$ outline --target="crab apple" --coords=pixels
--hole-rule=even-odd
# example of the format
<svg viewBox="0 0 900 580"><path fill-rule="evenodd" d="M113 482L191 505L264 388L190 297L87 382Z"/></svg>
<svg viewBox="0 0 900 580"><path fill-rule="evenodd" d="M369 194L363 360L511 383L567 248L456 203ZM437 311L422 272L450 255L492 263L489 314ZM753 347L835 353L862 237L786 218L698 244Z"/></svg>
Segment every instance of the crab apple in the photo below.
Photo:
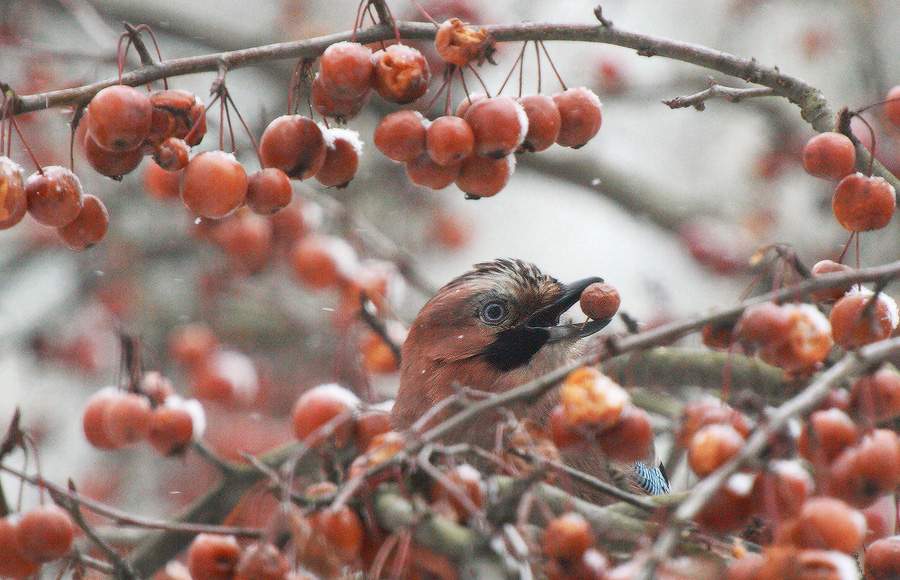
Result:
<svg viewBox="0 0 900 580"><path fill-rule="evenodd" d="M374 54L372 58L374 65L373 88L381 97L390 102L401 104L411 103L424 95L429 86L431 75L428 62L418 49L406 45L396 44Z"/></svg>
<svg viewBox="0 0 900 580"><path fill-rule="evenodd" d="M870 505L883 495L894 491L900 482L900 440L894 431L881 429L865 436L858 446L846 449L829 467L824 483L824 487L828 495L844 500L855 507L862 508Z"/></svg>
<svg viewBox="0 0 900 580"><path fill-rule="evenodd" d="M185 168L189 160L189 148L184 140L174 137L170 137L157 146L152 156L154 161L162 168L167 171L174 172Z"/></svg>
<svg viewBox="0 0 900 580"><path fill-rule="evenodd" d="M182 455L192 441L196 441L201 438L205 429L205 414L200 403L196 399L186 400L173 394L167 398L164 404L157 407L152 411L149 422L148 441L162 456Z"/></svg>
<svg viewBox="0 0 900 580"><path fill-rule="evenodd" d="M356 97L346 97L339 93L331 86L322 80L322 76L317 74L310 90L310 101L316 112L326 117L332 117L341 122L345 122L357 116L368 102L370 96L368 92Z"/></svg>
<svg viewBox="0 0 900 580"><path fill-rule="evenodd" d="M582 442L588 434L584 429L569 424L564 405L558 404L552 408L549 418L549 427L550 437L554 445L560 449Z"/></svg>
<svg viewBox="0 0 900 580"><path fill-rule="evenodd" d="M704 345L711 348L722 349L727 349L731 347L735 339L735 322L727 320L706 324L701 327L701 340Z"/></svg>
<svg viewBox="0 0 900 580"><path fill-rule="evenodd" d="M193 580L232 580L235 568L241 556L241 549L235 537L230 535L221 535L200 533L194 539L188 549L187 557L190 574Z"/></svg>
<svg viewBox="0 0 900 580"><path fill-rule="evenodd" d="M289 204L293 196L293 192L290 179L284 171L277 168L271 167L258 170L248 175L248 187L245 201L248 207L257 214L266 215L277 212Z"/></svg>
<svg viewBox="0 0 900 580"><path fill-rule="evenodd" d="M620 577L611 572L607 557L595 548L588 548L576 562L558 559L546 559L544 563L547 580L612 580ZM622 578L626 577L629 572L625 572ZM627 563L622 567L628 567Z"/></svg>
<svg viewBox="0 0 900 580"><path fill-rule="evenodd" d="M571 88L552 96L561 116L561 123L560 132L556 141L559 145L577 149L584 145L598 133L602 122L601 104L597 95L587 88Z"/></svg>
<svg viewBox="0 0 900 580"><path fill-rule="evenodd" d="M520 97L516 100L524 109L528 122L528 129L519 150L527 152L539 152L545 150L555 143L561 129L562 119L558 107L553 99L545 95L536 94Z"/></svg>
<svg viewBox="0 0 900 580"><path fill-rule="evenodd" d="M154 148L168 138L173 137L185 140L187 146L194 146L199 144L207 132L206 117L206 109L198 96L188 91L173 89L152 92L149 96L153 109L152 124L147 144Z"/></svg>
<svg viewBox="0 0 900 580"><path fill-rule="evenodd" d="M474 135L474 152L479 156L499 159L507 156L514 152L522 143L528 131L528 118L524 108L515 100L506 96L500 96L476 100L468 107L463 118L470 126Z"/></svg>
<svg viewBox="0 0 900 580"><path fill-rule="evenodd" d="M594 536L590 525L580 513L569 511L555 518L548 523L541 536L541 551L545 557L565 560L569 562L577 562L587 550L594 545Z"/></svg>
<svg viewBox="0 0 900 580"><path fill-rule="evenodd" d="M106 436L115 449L145 439L148 433L151 408L148 398L135 393L117 391L117 395L112 397L103 410L102 421L102 427Z"/></svg>
<svg viewBox="0 0 900 580"><path fill-rule="evenodd" d="M866 580L893 580L900 577L900 536L893 536L873 541L866 549L864 559L864 572ZM900 109L898 109L898 125L900 125ZM900 90L897 95L900 97Z"/></svg>
<svg viewBox="0 0 900 580"><path fill-rule="evenodd" d="M767 363L790 372L808 372L825 359L833 346L831 325L822 313L810 304L793 304L784 306L792 326L778 342L764 345L760 352L760 357Z"/></svg>
<svg viewBox="0 0 900 580"><path fill-rule="evenodd" d="M103 424L103 417L110 402L118 396L115 387L109 387L97 391L87 402L84 409L82 419L84 434L89 444L99 449L115 449L118 445L106 433Z"/></svg>
<svg viewBox="0 0 900 580"><path fill-rule="evenodd" d="M102 147L96 142L91 134L87 133L83 142L85 158L93 169L100 174L115 179L119 179L124 175L128 174L138 167L143 159L144 155L140 147L125 151L110 151Z"/></svg>
<svg viewBox="0 0 900 580"><path fill-rule="evenodd" d="M431 122L426 131L426 149L429 156L435 163L441 166L448 166L457 165L472 153L475 139L472 129L465 120L454 116L442 116Z"/></svg>
<svg viewBox="0 0 900 580"><path fill-rule="evenodd" d="M700 477L704 477L717 469L737 454L743 446L745 439L733 426L725 424L710 424L698 430L691 440L688 450L688 463L692 470Z"/></svg>
<svg viewBox="0 0 900 580"><path fill-rule="evenodd" d="M344 188L352 180L358 168L363 143L359 138L359 134L355 131L344 129L335 128L323 130L323 134L326 144L326 155L323 165L315 175L316 180L328 187Z"/></svg>
<svg viewBox="0 0 900 580"><path fill-rule="evenodd" d="M109 220L107 209L100 199L90 194L85 194L83 200L83 206L81 210L73 221L57 229L58 236L68 248L77 251L85 250L101 240L107 232Z"/></svg>
<svg viewBox="0 0 900 580"><path fill-rule="evenodd" d="M372 58L372 51L368 47L355 42L342 41L331 45L323 53L320 58L320 67L319 78L337 94L344 98L353 99L361 97L371 89L375 67Z"/></svg>
<svg viewBox="0 0 900 580"><path fill-rule="evenodd" d="M596 442L600 447L604 455L613 461L631 462L644 460L647 456L651 454L653 442L653 431L648 414L642 409L633 405L628 405L625 409L617 422L610 428L595 435Z"/></svg>
<svg viewBox="0 0 900 580"><path fill-rule="evenodd" d="M218 339L212 329L205 322L195 322L181 327L174 332L169 339L168 352L175 360L179 364L190 369L195 369L206 362L212 355L219 343Z"/></svg>
<svg viewBox="0 0 900 580"><path fill-rule="evenodd" d="M435 38L435 45L438 55L445 61L461 67L468 65L472 61L481 60L485 55L490 43L488 35L484 28L476 29L456 18L450 18L442 23L438 28Z"/></svg>
<svg viewBox="0 0 900 580"><path fill-rule="evenodd" d="M487 495L487 486L480 472L468 463L449 468L444 475L445 480L434 480L430 495L432 503L445 498L457 514L466 514L466 518L472 515L463 498L464 496L471 505L478 509L483 509Z"/></svg>
<svg viewBox="0 0 900 580"><path fill-rule="evenodd" d="M861 543L866 529L866 520L861 512L851 507L841 500L827 497L817 497L809 500L804 504L796 518L785 522L778 529L776 542L780 544L788 544L807 549L835 550L848 554L854 553Z"/></svg>
<svg viewBox="0 0 900 580"><path fill-rule="evenodd" d="M234 350L215 350L199 367L195 368L191 378L193 391L198 398L205 399L231 402L236 404L249 405L255 400L259 390L259 376L256 366L251 358L245 354Z"/></svg>
<svg viewBox="0 0 900 580"><path fill-rule="evenodd" d="M852 283L847 283L827 289L812 291L813 298L818 302L824 304L833 304L851 289ZM811 269L811 274L815 276L834 273L848 273L853 271L852 267L837 263L831 260L821 260L814 265Z"/></svg>
<svg viewBox="0 0 900 580"><path fill-rule="evenodd" d="M801 456L817 465L830 465L844 450L857 444L859 440L857 426L851 418L841 410L836 408L831 408L814 412L804 425L798 440L798 449Z"/></svg>
<svg viewBox="0 0 900 580"><path fill-rule="evenodd" d="M406 172L409 179L415 184L437 190L445 188L455 181L458 177L460 173L460 165L441 166L434 162L427 153L423 153L406 163Z"/></svg>
<svg viewBox="0 0 900 580"><path fill-rule="evenodd" d="M835 343L848 351L889 337L898 324L898 310L895 300L881 292L876 296L870 291L863 289L854 289L835 303L830 314L832 333Z"/></svg>
<svg viewBox="0 0 900 580"><path fill-rule="evenodd" d="M884 111L885 118L894 126L900 128L900 84L891 88L888 92L885 98Z"/></svg>
<svg viewBox="0 0 900 580"><path fill-rule="evenodd" d="M287 115L276 118L269 123L260 140L260 159L263 167L274 167L282 170L291 178L306 179L315 175L324 163L326 151L325 141L320 126L310 119L299 115Z"/></svg>
<svg viewBox="0 0 900 580"><path fill-rule="evenodd" d="M733 427L745 438L750 434L750 426L742 413L715 398L706 398L696 401L688 402L683 409L678 428L675 434L677 443L684 447L688 446L695 434L703 427L714 424L727 424Z"/></svg>
<svg viewBox="0 0 900 580"><path fill-rule="evenodd" d="M463 118L471 105L480 100L488 98L488 95L483 93L475 92L468 95L460 101L455 111L455 116Z"/></svg>
<svg viewBox="0 0 900 580"><path fill-rule="evenodd" d="M145 166L142 181L145 192L152 197L161 201L165 201L178 198L180 194L179 190L180 186L181 171L171 172L162 169L156 162L151 159Z"/></svg>
<svg viewBox="0 0 900 580"><path fill-rule="evenodd" d="M755 502L752 490L757 475L745 473L736 473L729 477L720 489L706 504L697 515L695 519L699 524L714 531L725 532L731 532L745 525L754 512Z"/></svg>
<svg viewBox="0 0 900 580"><path fill-rule="evenodd" d="M593 367L582 367L571 372L564 381L560 390L560 400L565 410L568 425L589 427L599 432L611 427L618 421L626 407L630 402L630 396L622 387Z"/></svg>
<svg viewBox="0 0 900 580"><path fill-rule="evenodd" d="M207 151L199 154L190 160L182 175L180 189L182 200L186 207L198 215L215 219L225 217L243 204L247 193L248 181L246 171L233 155L220 151Z"/></svg>
<svg viewBox="0 0 900 580"><path fill-rule="evenodd" d="M342 415L345 417L335 425L330 438L337 448L345 446L352 437L354 425L354 416L361 404L359 398L349 390L332 382L311 388L300 395L292 411L292 426L295 437L312 448L324 441L321 434L314 439L310 437L327 423Z"/></svg>
<svg viewBox="0 0 900 580"><path fill-rule="evenodd" d="M68 512L58 505L52 504L37 507L24 512L18 520L15 526L15 536L16 546L21 554L28 559L41 563L49 562L60 558L70 550L76 529L74 522Z"/></svg>
<svg viewBox="0 0 900 580"><path fill-rule="evenodd" d="M738 321L735 331L736 338L746 343L764 345L779 342L789 331L792 325L789 312L780 305L770 301L748 307L743 313Z"/></svg>
<svg viewBox="0 0 900 580"><path fill-rule="evenodd" d="M326 289L335 286L341 282L352 278L358 266L358 259L355 251L345 240L336 237L316 236L308 236L296 242L291 250L289 262L294 274L302 284L314 289Z"/></svg>
<svg viewBox="0 0 900 580"><path fill-rule="evenodd" d="M814 489L814 483L810 474L802 465L800 461L776 460L770 462L765 470L755 479L752 492L756 503L766 518L778 521L797 515Z"/></svg>
<svg viewBox="0 0 900 580"><path fill-rule="evenodd" d="M405 163L413 160L425 152L427 123L420 112L409 110L402 110L385 116L376 127L373 137L373 142L376 148L391 160Z"/></svg>
<svg viewBox="0 0 900 580"><path fill-rule="evenodd" d="M368 372L375 374L387 374L399 371L399 363L390 346L377 334L373 332L367 336L361 348L363 361L363 365Z"/></svg>
<svg viewBox="0 0 900 580"><path fill-rule="evenodd" d="M357 559L360 553L365 536L362 521L353 509L345 505L339 508L328 507L311 514L310 521L314 531L327 541L327 544L340 561L348 563Z"/></svg>
<svg viewBox="0 0 900 580"><path fill-rule="evenodd" d="M139 392L147 396L154 405L163 405L167 397L175 394L174 386L170 380L158 371L150 371L143 374L139 383Z"/></svg>
<svg viewBox="0 0 900 580"><path fill-rule="evenodd" d="M598 320L609 319L613 317L618 310L620 303L620 297L618 292L615 287L602 281L589 285L582 293L580 297L580 309L591 319Z"/></svg>
<svg viewBox="0 0 900 580"><path fill-rule="evenodd" d="M454 182L460 190L467 194L467 198L472 199L494 196L505 187L514 171L516 161L514 154L498 159L482 157L477 155L471 155L459 165L459 172Z"/></svg>
<svg viewBox="0 0 900 580"><path fill-rule="evenodd" d="M811 138L804 147L803 154L803 162L806 172L812 176L830 180L839 181L853 172L856 159L855 147L850 139L841 133L833 132L823 132Z"/></svg>
<svg viewBox="0 0 900 580"><path fill-rule="evenodd" d="M140 147L149 134L151 125L153 107L147 94L132 87L124 85L117 85L102 89L91 100L87 108L90 115L88 119L88 131L98 145L109 151L130 151Z"/></svg>
<svg viewBox="0 0 900 580"><path fill-rule="evenodd" d="M21 167L8 157L0 156L0 230L9 229L21 221L27 211L27 199L25 187L21 172Z"/></svg>
<svg viewBox="0 0 900 580"><path fill-rule="evenodd" d="M284 580L290 570L290 564L285 556L272 543L258 543L250 546L243 552L234 570L234 580Z"/></svg>
<svg viewBox="0 0 900 580"><path fill-rule="evenodd" d="M35 575L40 569L40 563L24 556L17 547L16 537L17 527L13 517L0 518L0 577L24 580Z"/></svg>
<svg viewBox="0 0 900 580"><path fill-rule="evenodd" d="M27 209L34 219L44 225L55 227L63 226L74 220L83 206L83 194L80 180L71 170L60 166L48 166L30 176L25 182L25 187L27 199Z"/></svg>
<svg viewBox="0 0 900 580"><path fill-rule="evenodd" d="M354 438L356 447L359 452L364 452L368 450L374 438L390 431L392 426L390 413L381 409L375 408L370 408L360 413L355 424L354 433Z"/></svg>
<svg viewBox="0 0 900 580"><path fill-rule="evenodd" d="M272 226L270 221L261 216L255 214L248 208L242 208L217 224L212 233L213 240L227 256L232 268L243 273L252 274L261 270L269 260L272 250Z"/></svg>
<svg viewBox="0 0 900 580"><path fill-rule="evenodd" d="M890 420L900 416L900 374L895 369L885 367L862 377L853 383L850 390L850 409L856 416L861 418L866 417L878 422Z"/></svg>
<svg viewBox="0 0 900 580"><path fill-rule="evenodd" d="M832 201L833 212L839 224L847 230L856 232L880 229L888 225L894 212L896 201L895 190L887 181L880 177L868 177L860 173L853 173L843 178L838 185L834 193Z"/></svg>

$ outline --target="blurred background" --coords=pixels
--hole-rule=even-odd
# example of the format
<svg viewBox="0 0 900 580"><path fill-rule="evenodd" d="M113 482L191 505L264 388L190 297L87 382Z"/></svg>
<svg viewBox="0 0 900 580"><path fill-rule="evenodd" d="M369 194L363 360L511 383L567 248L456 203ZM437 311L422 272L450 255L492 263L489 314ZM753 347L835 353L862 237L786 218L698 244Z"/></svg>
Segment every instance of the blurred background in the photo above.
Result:
<svg viewBox="0 0 900 580"><path fill-rule="evenodd" d="M346 189L328 189L312 180L294 183L295 203L284 214L227 225L197 219L147 173L147 160L119 183L94 173L76 147L73 166L87 191L102 198L110 212L110 230L104 241L82 253L66 250L51 231L29 218L0 235L0 421L7 421L18 406L38 445L43 475L60 484L70 476L86 494L128 510L163 517L196 496L212 483L216 474L193 454L161 461L146 444L113 454L89 448L81 432L81 408L102 386L128 383L120 362L120 335L138 338L144 370L160 370L183 396L202 398L208 415L207 441L224 457L239 459L242 452L258 453L290 438L287 416L299 392L321 382L338 381L372 401L391 396L397 374L366 358L370 332L358 315L359 297L346 287L316 291L301 284L291 270L290 247L302 235L334 236L346 240L356 253L355 282L378 285L385 297L378 313L407 325L431 292L475 263L501 256L530 260L564 282L598 274L620 290L623 310L643 328L736 303L745 291L762 292L782 277L782 264L771 250L753 267L749 257L771 244L783 244L807 265L839 253L848 236L831 217L832 184L806 176L799 161L802 145L813 134L794 106L775 98L708 102L705 111L668 109L661 100L697 93L713 82L740 88L743 82L695 67L597 44L553 43L546 47L566 85L591 87L603 101L603 125L598 136L578 151L559 147L520 159L508 186L496 197L468 202L454 185L437 192L410 184L403 170L370 145L376 123L398 107L374 97L362 115L348 123L365 144L358 173ZM113 78L122 21L152 26L165 60L350 30L357 5L347 0L227 0L184 2L173 0L0 0L0 80L25 95ZM617 27L706 46L776 66L822 90L835 110L878 102L900 79L898 1L609 0L602 11ZM524 21L594 23L594 3L580 1L440 0L422 4L438 22L451 15L476 24L509 24ZM293 62L276 63L228 72L226 86L257 140L268 122L286 112ZM21 116L17 121L41 165L69 165L69 109L56 109ZM899 238L891 227L862 237L860 262L867 266L897 259ZM877 156L896 174L900 167L900 138L882 125L875 109L867 117L876 132ZM478 70L491 92L500 88L522 45L499 46L496 66L486 64ZM193 91L207 104L214 73L169 79L169 87ZM237 155L250 171L259 167L248 137L236 124ZM208 112L209 134L195 151L218 148L219 105ZM536 64L530 50L524 66L523 93L537 91ZM389 0L397 19L424 19L412 3ZM35 168L15 137L12 156L29 175ZM544 61L543 93L561 89ZM190 360L191 346L203 352L201 364ZM856 135L871 143L869 131L859 124ZM609 332L627 330L618 319ZM519 91L515 78L505 92ZM140 66L133 54L126 67ZM17 488L3 475L6 490Z"/></svg>

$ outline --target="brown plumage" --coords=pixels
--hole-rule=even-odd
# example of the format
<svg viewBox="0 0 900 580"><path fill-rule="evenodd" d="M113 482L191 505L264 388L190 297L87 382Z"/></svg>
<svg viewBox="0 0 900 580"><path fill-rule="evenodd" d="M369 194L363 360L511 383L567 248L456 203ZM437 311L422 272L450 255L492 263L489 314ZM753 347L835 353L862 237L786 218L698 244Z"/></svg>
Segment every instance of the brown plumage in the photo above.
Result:
<svg viewBox="0 0 900 580"><path fill-rule="evenodd" d="M447 284L423 307L410 328L402 352L400 386L391 416L397 429L407 429L426 412L464 386L477 391L502 392L530 381L563 365L579 353L579 340L603 328L610 320L598 320L576 325L559 325L560 316L578 301L583 290L600 278L590 278L566 285L540 271L536 266L518 260L501 259L480 264ZM479 418L444 438L448 442L466 442L490 449L495 444L497 426L504 416L501 410ZM598 451L586 448L564 453L566 462L598 477L610 480L608 466ZM540 427L546 427L550 411L557 398L555 390L535 403L510 409L521 418L530 418ZM432 426L459 408L449 407L430 420Z"/></svg>

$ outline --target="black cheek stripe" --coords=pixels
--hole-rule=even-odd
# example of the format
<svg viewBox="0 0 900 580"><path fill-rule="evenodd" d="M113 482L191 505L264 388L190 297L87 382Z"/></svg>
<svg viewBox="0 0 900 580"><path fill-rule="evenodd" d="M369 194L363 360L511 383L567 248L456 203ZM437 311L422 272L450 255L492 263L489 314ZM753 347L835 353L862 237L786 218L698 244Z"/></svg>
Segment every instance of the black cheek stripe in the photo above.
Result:
<svg viewBox="0 0 900 580"><path fill-rule="evenodd" d="M532 358L548 340L550 334L546 329L540 328L519 327L505 330L499 333L495 341L482 353L486 361L500 371L507 372L529 363Z"/></svg>

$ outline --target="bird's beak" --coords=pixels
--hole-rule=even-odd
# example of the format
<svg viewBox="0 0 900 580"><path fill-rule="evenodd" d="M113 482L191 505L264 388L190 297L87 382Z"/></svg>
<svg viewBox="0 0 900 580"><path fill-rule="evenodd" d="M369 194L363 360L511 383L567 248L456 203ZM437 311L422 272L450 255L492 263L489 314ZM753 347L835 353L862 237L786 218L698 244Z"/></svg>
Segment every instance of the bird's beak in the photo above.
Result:
<svg viewBox="0 0 900 580"><path fill-rule="evenodd" d="M597 277L591 277L563 286L563 295L554 302L537 310L524 324L527 328L539 328L545 330L548 334L547 342L556 342L566 340L572 340L588 336L602 329L610 322L611 318L587 321L579 324L559 325L560 316L579 300L583 291L592 284L603 280Z"/></svg>

